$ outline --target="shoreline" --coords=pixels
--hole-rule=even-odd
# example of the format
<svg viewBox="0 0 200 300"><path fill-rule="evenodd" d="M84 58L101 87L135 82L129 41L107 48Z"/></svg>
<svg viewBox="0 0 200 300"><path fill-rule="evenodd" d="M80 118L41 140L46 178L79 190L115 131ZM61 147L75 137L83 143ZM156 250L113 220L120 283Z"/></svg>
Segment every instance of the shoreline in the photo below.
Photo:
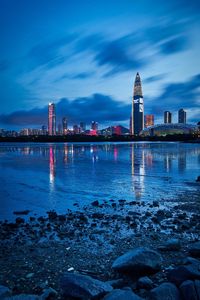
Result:
<svg viewBox="0 0 200 300"><path fill-rule="evenodd" d="M77 211L69 211L59 216L55 211L48 212L47 217L30 217L26 222L21 214L16 215L16 222L11 223L0 221L1 248L0 253L0 284L9 288L14 296L21 293L40 295L48 288L53 288L56 292L52 299L64 299L60 287L60 281L63 273L88 275L96 279L104 281L114 280L117 287L124 287L128 286L138 295L144 299L148 299L149 289L138 288L137 282L138 278L132 279L113 270L112 265L116 258L130 250L139 247L148 247L160 253L163 259L161 270L149 276L154 288L162 283L167 281L167 271L172 268L181 265L189 254L189 246L200 240L200 214L198 198L191 197L195 206L191 209L191 203L186 199L179 204L175 203L166 209L161 207L159 201L152 201L148 203L135 201L129 202L123 199L118 201L111 200L100 203L96 200L84 208L84 212L77 207ZM173 251L166 245L166 241L171 239L176 240ZM198 197L198 190L196 196Z"/></svg>

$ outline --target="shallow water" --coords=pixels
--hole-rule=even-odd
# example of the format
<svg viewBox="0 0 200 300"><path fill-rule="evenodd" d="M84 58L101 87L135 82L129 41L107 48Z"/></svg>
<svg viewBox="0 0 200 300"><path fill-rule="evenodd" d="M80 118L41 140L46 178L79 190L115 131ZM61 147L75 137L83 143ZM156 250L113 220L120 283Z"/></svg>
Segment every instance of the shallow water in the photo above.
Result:
<svg viewBox="0 0 200 300"><path fill-rule="evenodd" d="M42 216L47 210L54 209L61 213L73 208L73 203L78 202L81 206L95 200L124 199L131 201L136 200L150 201L154 200L173 199L179 195L196 188L195 180L200 174L200 145L196 144L172 143L154 143L141 142L137 143L72 143L60 144L56 143L48 144L13 144L0 143L0 196L1 202L0 219L13 219L13 211L27 210Z"/></svg>

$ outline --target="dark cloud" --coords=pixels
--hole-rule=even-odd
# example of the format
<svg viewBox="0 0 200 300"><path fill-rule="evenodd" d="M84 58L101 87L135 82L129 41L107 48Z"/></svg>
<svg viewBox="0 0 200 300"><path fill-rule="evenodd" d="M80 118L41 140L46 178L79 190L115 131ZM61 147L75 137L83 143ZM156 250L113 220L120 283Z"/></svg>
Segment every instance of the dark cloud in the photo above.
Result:
<svg viewBox="0 0 200 300"><path fill-rule="evenodd" d="M187 109L191 109L193 106L194 110L199 107L200 91L200 74L195 75L186 82L180 83L171 83L164 87L163 91L159 96L154 99L148 99L148 107L151 108L151 112L156 113L161 116L165 110L173 111L177 111L181 108Z"/></svg>
<svg viewBox="0 0 200 300"><path fill-rule="evenodd" d="M93 72L83 72L79 73L69 74L64 74L56 79L55 81L54 79L54 82L58 82L62 80L67 79L71 80L78 79L76 80L91 78L95 73Z"/></svg>
<svg viewBox="0 0 200 300"><path fill-rule="evenodd" d="M0 60L0 72L3 72L8 70L11 65L11 63L7 60Z"/></svg>
<svg viewBox="0 0 200 300"><path fill-rule="evenodd" d="M184 37L177 37L179 38L174 38L161 44L160 47L160 52L164 54L165 55L173 54L177 52L180 52L186 49L187 49L188 45L187 39Z"/></svg>
<svg viewBox="0 0 200 300"><path fill-rule="evenodd" d="M89 124L93 119L101 123L107 122L122 121L127 120L129 117L131 109L131 105L124 104L123 102L117 101L110 97L102 94L95 94L89 97L78 98L72 101L65 98L60 100L56 105L56 109L58 124L63 116L68 116L70 124L77 123L83 121ZM11 114L7 115L0 115L0 123L7 125L33 126L38 125L47 124L47 111L48 109L47 106L42 108L37 108L27 111L16 111Z"/></svg>
<svg viewBox="0 0 200 300"><path fill-rule="evenodd" d="M157 75L151 76L143 80L144 83L150 83L154 82L159 81L166 77L166 74L159 74Z"/></svg>

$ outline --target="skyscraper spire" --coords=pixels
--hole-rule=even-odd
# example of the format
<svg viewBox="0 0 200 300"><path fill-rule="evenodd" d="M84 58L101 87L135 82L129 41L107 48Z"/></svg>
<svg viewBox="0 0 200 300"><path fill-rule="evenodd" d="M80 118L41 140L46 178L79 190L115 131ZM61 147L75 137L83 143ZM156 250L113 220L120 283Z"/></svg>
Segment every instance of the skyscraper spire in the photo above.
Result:
<svg viewBox="0 0 200 300"><path fill-rule="evenodd" d="M142 89L142 85L140 76L138 72L137 73L135 79L133 93L132 105L132 109L130 121L130 134L133 135L139 135L140 133L144 128L144 107Z"/></svg>

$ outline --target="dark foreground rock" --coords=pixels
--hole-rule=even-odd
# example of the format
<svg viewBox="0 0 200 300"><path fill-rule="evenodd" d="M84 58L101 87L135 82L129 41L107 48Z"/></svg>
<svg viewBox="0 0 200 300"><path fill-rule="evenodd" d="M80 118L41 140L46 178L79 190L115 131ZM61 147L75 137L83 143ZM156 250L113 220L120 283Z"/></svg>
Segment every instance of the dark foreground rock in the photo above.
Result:
<svg viewBox="0 0 200 300"><path fill-rule="evenodd" d="M11 293L10 289L9 288L2 285L0 285L0 299L4 299L3 298L10 295Z"/></svg>
<svg viewBox="0 0 200 300"><path fill-rule="evenodd" d="M40 297L36 295L31 295L22 294L18 295L5 298L2 299L6 300L41 300L41 299Z"/></svg>
<svg viewBox="0 0 200 300"><path fill-rule="evenodd" d="M189 251L190 255L196 257L200 257L200 241L199 241L195 243L194 243L189 246Z"/></svg>
<svg viewBox="0 0 200 300"><path fill-rule="evenodd" d="M112 266L113 269L120 272L130 273L133 275L137 276L155 273L161 269L162 258L160 254L157 252L153 250L146 248L140 247L142 248L137 248L126 253L115 260Z"/></svg>
<svg viewBox="0 0 200 300"><path fill-rule="evenodd" d="M174 283L178 286L183 282L187 280L189 280L200 279L200 262L197 260L193 259L186 265L179 266L173 269L168 273L167 277L170 282Z"/></svg>
<svg viewBox="0 0 200 300"><path fill-rule="evenodd" d="M197 294L194 282L190 280L188 280L184 282L180 285L180 289L183 299L186 300L197 300L199 299Z"/></svg>
<svg viewBox="0 0 200 300"><path fill-rule="evenodd" d="M94 279L92 277L84 275L79 274L67 273L66 273L62 276L61 281L61 286L62 292L65 297L72 297L84 300L88 300L103 296L107 293L111 292L113 290L112 286L107 283Z"/></svg>
<svg viewBox="0 0 200 300"><path fill-rule="evenodd" d="M103 298L103 300L141 300L144 299L138 296L130 290L125 290L118 289L114 290Z"/></svg>
<svg viewBox="0 0 200 300"><path fill-rule="evenodd" d="M149 299L152 300L180 300L181 298L180 293L178 289L174 284L168 283L164 283L159 286L151 290Z"/></svg>
<svg viewBox="0 0 200 300"><path fill-rule="evenodd" d="M170 239L163 244L163 245L159 247L159 250L164 251L176 251L180 250L181 246L181 244L179 239L171 238L173 239Z"/></svg>

